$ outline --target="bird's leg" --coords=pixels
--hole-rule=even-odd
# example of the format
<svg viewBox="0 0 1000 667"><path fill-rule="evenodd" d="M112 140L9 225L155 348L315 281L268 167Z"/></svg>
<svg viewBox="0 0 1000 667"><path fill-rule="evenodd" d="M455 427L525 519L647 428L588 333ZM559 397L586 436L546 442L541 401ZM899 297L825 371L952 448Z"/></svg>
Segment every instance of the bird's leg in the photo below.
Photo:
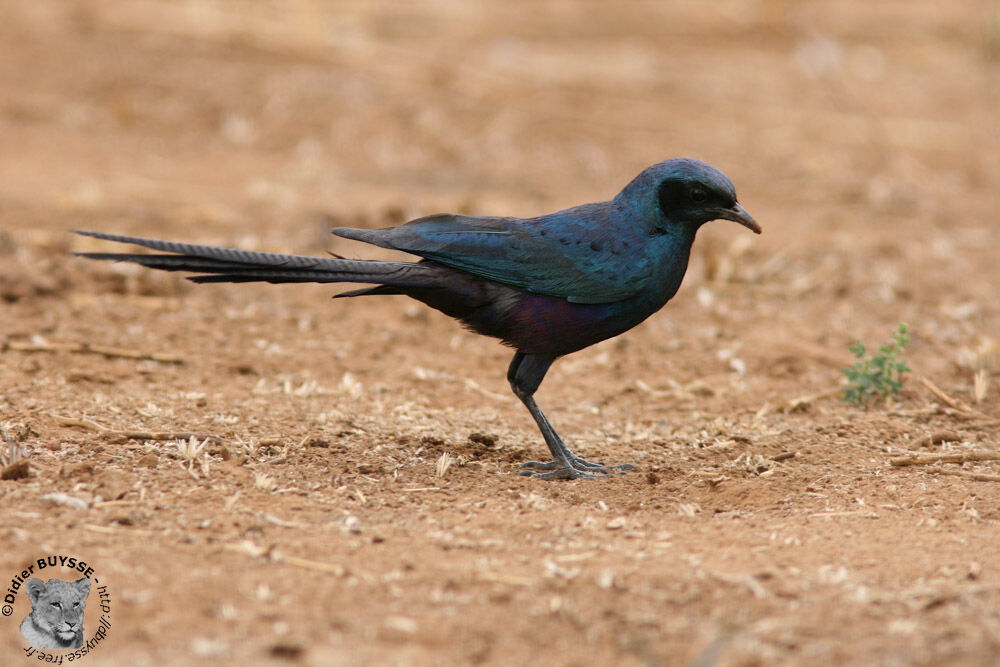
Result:
<svg viewBox="0 0 1000 667"><path fill-rule="evenodd" d="M601 462L592 462L585 459L574 453L556 433L556 436L561 444L564 451L575 466L588 470L600 472L606 474L610 470L635 470L637 467L629 463L610 465L606 465ZM522 464L521 468L529 468L539 470L553 469L558 466L555 461L545 462L530 461ZM550 432L555 434L555 430L548 421L547 417L539 409L538 414L543 421Z"/></svg>
<svg viewBox="0 0 1000 667"><path fill-rule="evenodd" d="M524 469L523 475L533 475L547 479L595 478L611 474L611 469L635 469L631 464L611 466L588 461L574 454L558 435L532 397L555 357L517 352L508 371L508 379L515 394L526 406L538 426L553 457L553 461L545 462L530 461L520 466Z"/></svg>

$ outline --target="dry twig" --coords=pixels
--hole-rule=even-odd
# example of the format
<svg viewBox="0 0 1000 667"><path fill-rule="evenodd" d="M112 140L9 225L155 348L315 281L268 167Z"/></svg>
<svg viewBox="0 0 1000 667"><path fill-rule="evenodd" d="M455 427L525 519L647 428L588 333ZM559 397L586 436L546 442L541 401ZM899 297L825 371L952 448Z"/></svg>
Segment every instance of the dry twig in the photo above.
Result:
<svg viewBox="0 0 1000 667"><path fill-rule="evenodd" d="M104 433L109 437L113 438L117 441L124 441L129 439L159 441L186 440L193 438L199 440L215 440L222 441L223 437L213 434L181 431L179 432L167 431L163 432L135 431L125 431L109 430Z"/></svg>
<svg viewBox="0 0 1000 667"><path fill-rule="evenodd" d="M261 557L272 562L283 563L307 569L328 573L338 577L346 575L346 570L342 565L311 560L282 554L272 547L260 547L248 541L238 543L226 544L225 549L255 557Z"/></svg>
<svg viewBox="0 0 1000 667"><path fill-rule="evenodd" d="M0 347L0 351L43 352L63 352L87 354L94 354L110 358L119 358L139 360L147 360L161 363L178 364L184 364L184 359L172 355L157 353L146 353L120 348L84 343L55 343L41 340L34 342L6 341Z"/></svg>
<svg viewBox="0 0 1000 667"><path fill-rule="evenodd" d="M63 426L77 427L100 433L119 442L130 439L158 441L185 440L192 438L203 440L208 439L219 441L226 441L222 436L210 433L182 431L157 431L123 430L111 429L87 419L61 416L53 413L48 413L51 417ZM261 438L257 441L258 445L272 446L278 444L282 439L278 436Z"/></svg>
<svg viewBox="0 0 1000 667"><path fill-rule="evenodd" d="M64 426L77 427L100 433L117 441L123 441L131 439L160 441L187 440L194 438L200 440L212 439L222 441L222 437L214 434L182 431L153 431L121 430L111 429L86 419L62 416L50 413L51 417Z"/></svg>
<svg viewBox="0 0 1000 667"><path fill-rule="evenodd" d="M107 432L109 429L92 421L80 418L66 417L50 413L51 417L64 426L77 427L84 428L91 431L100 432Z"/></svg>
<svg viewBox="0 0 1000 667"><path fill-rule="evenodd" d="M969 416L984 419L989 419L989 416L977 410L960 400L952 397L948 395L931 381L925 377L919 377L920 383L939 399L947 404L954 409Z"/></svg>
<svg viewBox="0 0 1000 667"><path fill-rule="evenodd" d="M947 453L917 454L911 454L890 459L890 465L897 467L915 465L925 465L939 463L959 463L1000 460L1000 451L978 450L976 451Z"/></svg>
<svg viewBox="0 0 1000 667"><path fill-rule="evenodd" d="M974 472L961 470L945 469L934 468L924 470L932 474L941 474L962 477L973 481L1000 482L1000 475Z"/></svg>

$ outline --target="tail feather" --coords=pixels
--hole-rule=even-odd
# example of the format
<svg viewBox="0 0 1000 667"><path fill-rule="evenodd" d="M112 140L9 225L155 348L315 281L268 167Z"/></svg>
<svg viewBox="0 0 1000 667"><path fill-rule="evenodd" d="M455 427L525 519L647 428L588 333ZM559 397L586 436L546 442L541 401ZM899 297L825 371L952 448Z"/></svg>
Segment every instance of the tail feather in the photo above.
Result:
<svg viewBox="0 0 1000 667"><path fill-rule="evenodd" d="M195 283L229 282L312 283L352 282L413 287L430 286L434 284L435 271L428 265L419 263L345 259L338 257L318 257L254 251L183 243L76 230L78 234L105 240L153 249L168 254L116 253L74 253L78 256L101 260L130 262L151 268L170 271L184 271L198 274L187 278Z"/></svg>
<svg viewBox="0 0 1000 667"><path fill-rule="evenodd" d="M213 246L209 246L167 241L81 230L72 230L77 234L115 242L139 246L187 257L203 259L213 259L225 262L249 264L260 266L277 266L285 268L302 268L309 269L335 266L330 262L336 262L337 258L327 258L245 250Z"/></svg>

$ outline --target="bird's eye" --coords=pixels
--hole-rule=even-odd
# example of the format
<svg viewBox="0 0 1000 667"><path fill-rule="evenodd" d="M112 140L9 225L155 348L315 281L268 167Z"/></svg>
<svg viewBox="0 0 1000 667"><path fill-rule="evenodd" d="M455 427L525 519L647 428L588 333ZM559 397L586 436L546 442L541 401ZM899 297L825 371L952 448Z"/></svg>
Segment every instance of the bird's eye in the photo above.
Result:
<svg viewBox="0 0 1000 667"><path fill-rule="evenodd" d="M50 603L53 607L60 608L61 606L62 605L58 602L52 602Z"/></svg>
<svg viewBox="0 0 1000 667"><path fill-rule="evenodd" d="M689 193L690 198L693 202L698 203L703 203L708 200L708 195L706 191L700 188L692 188Z"/></svg>

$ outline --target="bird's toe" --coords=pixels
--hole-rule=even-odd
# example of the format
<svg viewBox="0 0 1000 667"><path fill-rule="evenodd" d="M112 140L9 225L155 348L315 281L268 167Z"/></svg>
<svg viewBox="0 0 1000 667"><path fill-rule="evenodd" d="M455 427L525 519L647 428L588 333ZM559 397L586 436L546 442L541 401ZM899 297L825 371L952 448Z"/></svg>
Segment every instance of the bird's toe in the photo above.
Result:
<svg viewBox="0 0 1000 667"><path fill-rule="evenodd" d="M571 460L575 467L581 468L588 471L599 472L607 474L614 470L623 471L638 469L632 464L628 463L609 465L599 462L593 462L577 457Z"/></svg>
<svg viewBox="0 0 1000 667"><path fill-rule="evenodd" d="M523 471L519 474L527 476L533 476L540 479L549 480L595 479L606 477L606 473L599 473L595 474L574 468L561 466L549 472Z"/></svg>
<svg viewBox="0 0 1000 667"><path fill-rule="evenodd" d="M521 464L520 467L524 472L520 473L523 475L530 475L532 470L550 471L555 469L561 465L561 464L553 460L553 461L544 462L540 461L528 461Z"/></svg>
<svg viewBox="0 0 1000 667"><path fill-rule="evenodd" d="M613 475L623 475L625 471L638 469L634 465L626 463L607 466L602 463L591 462L581 458L574 456L568 461L569 465L554 460L545 462L539 461L528 461L521 464L519 475L537 477L543 479L596 479Z"/></svg>

